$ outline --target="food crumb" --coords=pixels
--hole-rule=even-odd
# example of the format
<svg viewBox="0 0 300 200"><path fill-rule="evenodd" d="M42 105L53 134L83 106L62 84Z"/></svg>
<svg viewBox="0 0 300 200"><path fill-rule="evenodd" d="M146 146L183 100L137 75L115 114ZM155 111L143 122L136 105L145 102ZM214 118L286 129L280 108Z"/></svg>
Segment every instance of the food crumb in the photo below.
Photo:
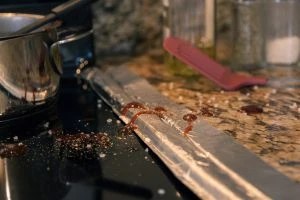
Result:
<svg viewBox="0 0 300 200"><path fill-rule="evenodd" d="M48 128L50 123L48 122L47 121L44 125L45 128Z"/></svg>
<svg viewBox="0 0 300 200"><path fill-rule="evenodd" d="M165 91L161 93L165 96L169 96L169 93Z"/></svg>
<svg viewBox="0 0 300 200"><path fill-rule="evenodd" d="M149 148L145 148L145 152L149 152Z"/></svg>
<svg viewBox="0 0 300 200"><path fill-rule="evenodd" d="M88 85L87 84L83 84L82 87L83 90L87 90L88 89Z"/></svg>
<svg viewBox="0 0 300 200"><path fill-rule="evenodd" d="M174 84L175 83L171 82L169 84L169 90L173 90L174 88Z"/></svg>
<svg viewBox="0 0 300 200"><path fill-rule="evenodd" d="M145 142L148 143L152 142L151 141L151 139L149 138L145 138Z"/></svg>
<svg viewBox="0 0 300 200"><path fill-rule="evenodd" d="M86 147L86 148L90 149L92 147L91 144L87 144Z"/></svg>
<svg viewBox="0 0 300 200"><path fill-rule="evenodd" d="M116 123L119 124L122 122L120 120L116 120Z"/></svg>
<svg viewBox="0 0 300 200"><path fill-rule="evenodd" d="M15 141L19 140L18 139L18 136L14 136L13 139Z"/></svg>
<svg viewBox="0 0 300 200"><path fill-rule="evenodd" d="M105 158L106 156L106 154L102 153L100 153L99 156L101 158Z"/></svg>
<svg viewBox="0 0 300 200"><path fill-rule="evenodd" d="M274 94L278 93L277 92L277 90L276 89L272 89L271 93Z"/></svg>
<svg viewBox="0 0 300 200"><path fill-rule="evenodd" d="M289 92L294 92L295 90L295 88L287 88L286 90Z"/></svg>
<svg viewBox="0 0 300 200"><path fill-rule="evenodd" d="M112 121L113 120L109 118L108 120L107 118L107 123L111 123Z"/></svg>
<svg viewBox="0 0 300 200"><path fill-rule="evenodd" d="M264 95L264 99L268 99L270 95L269 93L268 93Z"/></svg>
<svg viewBox="0 0 300 200"><path fill-rule="evenodd" d="M158 191L157 191L159 195L163 195L167 192L163 189L162 188L158 189Z"/></svg>
<svg viewBox="0 0 300 200"><path fill-rule="evenodd" d="M50 167L47 167L47 171L50 171Z"/></svg>
<svg viewBox="0 0 300 200"><path fill-rule="evenodd" d="M297 103L293 103L291 106L288 106L292 109L297 109Z"/></svg>
<svg viewBox="0 0 300 200"><path fill-rule="evenodd" d="M200 101L198 102L201 107L203 103L203 101L202 100L198 100Z"/></svg>

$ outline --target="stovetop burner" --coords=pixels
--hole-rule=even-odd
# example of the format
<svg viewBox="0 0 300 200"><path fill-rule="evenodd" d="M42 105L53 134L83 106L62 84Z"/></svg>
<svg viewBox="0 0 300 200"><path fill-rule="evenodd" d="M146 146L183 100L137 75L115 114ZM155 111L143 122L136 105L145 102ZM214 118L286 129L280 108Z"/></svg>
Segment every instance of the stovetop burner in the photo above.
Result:
<svg viewBox="0 0 300 200"><path fill-rule="evenodd" d="M2 139L13 135L10 135L14 132L18 132L20 129L24 132L26 132L26 130L30 130L33 126L36 126L39 122L40 124L43 119L46 119L55 114L54 112L57 105L56 104L56 97L41 105L34 106L30 106L27 110L25 106L23 110L21 112L21 108L15 110L11 110L7 112L2 116L0 116L0 140L2 137Z"/></svg>
<svg viewBox="0 0 300 200"><path fill-rule="evenodd" d="M158 158L139 138L134 135L123 137L118 134L123 125L106 104L96 97L92 91L82 89L83 85L77 85L75 78L62 81L60 93L56 107L52 107L52 116L40 119L39 123L26 130L21 125L11 131L10 136L5 138L0 141L0 179L0 199L6 200L13 199L29 199L33 200L56 199L74 200L79 199L91 200L104 199L198 199L195 195L176 179ZM24 120L24 124L30 121Z"/></svg>

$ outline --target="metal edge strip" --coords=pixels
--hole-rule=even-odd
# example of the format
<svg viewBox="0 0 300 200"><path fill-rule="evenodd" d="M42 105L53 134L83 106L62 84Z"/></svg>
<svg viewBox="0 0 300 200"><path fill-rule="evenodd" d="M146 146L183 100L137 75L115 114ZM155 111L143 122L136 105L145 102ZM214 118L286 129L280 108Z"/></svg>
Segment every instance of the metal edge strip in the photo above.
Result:
<svg viewBox="0 0 300 200"><path fill-rule="evenodd" d="M219 182L223 187L225 182L235 182L238 186L243 188L244 194L236 194L237 188L230 188L224 187L219 189L218 193L213 194L211 189L206 184L206 187L200 188L185 179L182 179L182 171L171 167L171 169L175 175L194 191L199 197L203 197L209 199L219 199L220 197L230 199L238 199L241 197L255 199L296 199L300 193L295 189L299 189L287 178L266 164L256 156L251 153L243 147L235 142L234 139L230 138L224 134L216 133L211 136L221 141L232 142L228 147L243 154L248 158L250 163L256 163L261 168L261 171L272 172L265 175L275 177L275 180L283 181L266 188L262 185L252 180L248 180L248 175L244 176L243 171L241 175L232 165L222 158L226 153L219 153L215 151L210 151L208 147L209 143L203 146L204 141L199 141L189 138L187 142L194 145L197 149L206 155L209 160L229 177L233 180L217 180L213 173L205 171L205 167L202 174L198 173L206 183L212 180ZM106 103L108 103L119 116L119 113L120 108L125 102L132 101L134 96L138 96L137 92L135 92L136 88L129 88L133 85L134 86L138 83L139 86L148 88L146 97L147 96L151 98L151 95L157 97L158 93L153 95L154 88L143 79L133 74L124 66L113 68L104 73L97 70L93 69L88 73L86 73L89 77L88 79L90 83L102 98L106 99ZM147 131L146 127L148 123L142 118L136 122L142 127L137 133L164 162L170 167L172 164L154 145L148 144L143 131ZM177 112L187 112L187 110L177 105L171 104L172 109L177 109ZM182 124L178 123L173 130L177 129L177 134L180 134L183 129ZM128 123L130 116L122 117L122 120ZM167 101L162 95L161 97L163 102ZM198 124L202 125L206 123L200 121ZM286 192L282 189L286 185ZM156 129L152 127L152 132ZM153 135L153 133L148 133L148 135ZM203 135L199 138L203 140ZM198 167L198 169L202 169L204 167ZM209 130L214 127L208 127ZM156 134L161 132L155 131ZM281 189L279 193L277 189ZM204 130L199 130L200 133ZM102 96L104 92L106 95ZM131 117L133 113L130 113ZM205 175L211 175L210 177Z"/></svg>

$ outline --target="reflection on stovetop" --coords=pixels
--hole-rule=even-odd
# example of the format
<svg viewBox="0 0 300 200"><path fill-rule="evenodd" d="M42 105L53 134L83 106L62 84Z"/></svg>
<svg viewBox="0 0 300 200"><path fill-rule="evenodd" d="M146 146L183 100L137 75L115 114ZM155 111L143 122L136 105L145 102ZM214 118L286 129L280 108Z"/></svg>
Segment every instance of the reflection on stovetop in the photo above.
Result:
<svg viewBox="0 0 300 200"><path fill-rule="evenodd" d="M0 142L0 153L2 157L0 161L0 199L7 200L16 199L20 200L27 199L35 200L56 199L74 200L79 199L91 200L106 199L197 199L197 197L175 178L165 166L143 142L134 135L124 137L119 135L118 130L124 126L105 103L96 97L92 91L83 89L86 85L79 85L73 80L63 80L58 99L57 106L52 109L51 117L41 118L34 127L25 129L25 125L14 130L14 136L3 137L5 133L1 134L3 138Z"/></svg>

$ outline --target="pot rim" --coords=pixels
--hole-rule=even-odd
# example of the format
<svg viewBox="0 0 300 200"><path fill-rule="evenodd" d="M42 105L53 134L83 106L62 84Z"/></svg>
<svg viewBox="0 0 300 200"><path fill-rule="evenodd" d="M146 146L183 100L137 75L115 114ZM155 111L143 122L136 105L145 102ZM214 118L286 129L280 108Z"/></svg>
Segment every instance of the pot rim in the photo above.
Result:
<svg viewBox="0 0 300 200"><path fill-rule="evenodd" d="M0 17L8 17L6 18L15 17L28 17L32 18L39 19L43 17L43 15L36 14L24 13L5 12L4 12L2 12L1 14L0 12ZM49 32L49 30L51 31L55 30L55 28L51 28L47 30L40 30L29 33L16 35L12 36L0 36L0 41L12 39L27 36L38 35L46 33L44 32Z"/></svg>

